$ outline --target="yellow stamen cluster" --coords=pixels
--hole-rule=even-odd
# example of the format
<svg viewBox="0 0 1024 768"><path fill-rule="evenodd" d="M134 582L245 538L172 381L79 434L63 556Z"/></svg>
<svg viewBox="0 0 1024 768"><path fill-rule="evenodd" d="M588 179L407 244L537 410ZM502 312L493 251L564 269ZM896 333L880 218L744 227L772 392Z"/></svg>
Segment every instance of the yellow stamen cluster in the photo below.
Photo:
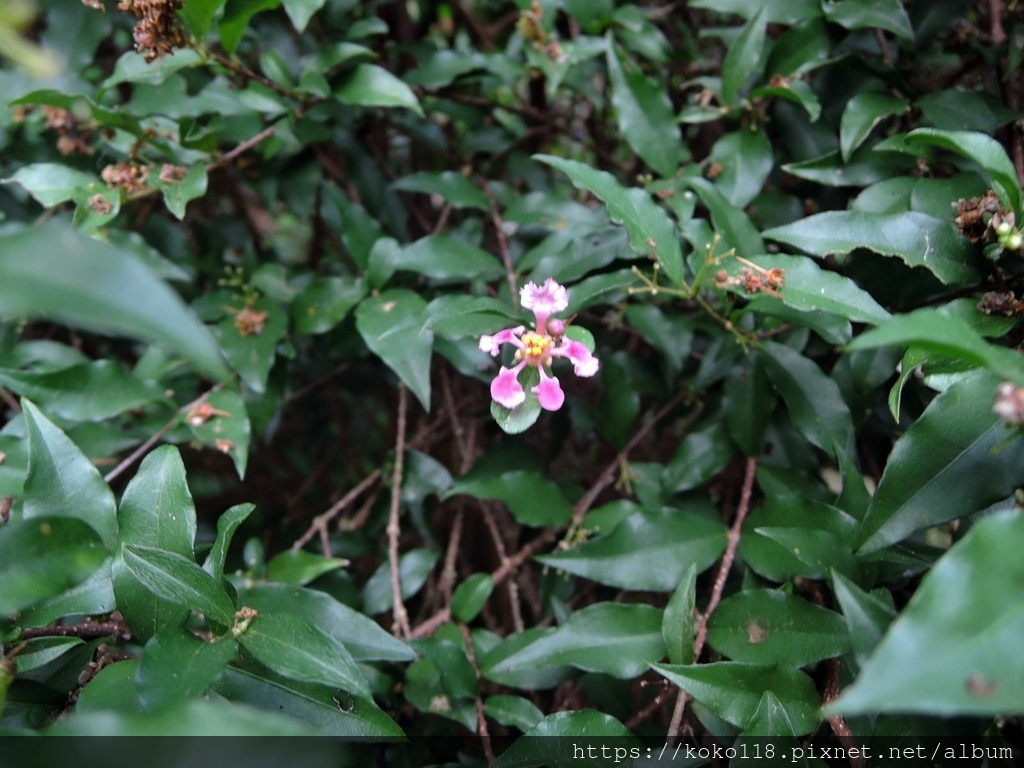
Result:
<svg viewBox="0 0 1024 768"><path fill-rule="evenodd" d="M524 344L524 348L517 350L517 359L525 359L533 364L539 362L546 365L550 363L550 356L548 353L553 344L553 340L549 337L530 330L521 338Z"/></svg>

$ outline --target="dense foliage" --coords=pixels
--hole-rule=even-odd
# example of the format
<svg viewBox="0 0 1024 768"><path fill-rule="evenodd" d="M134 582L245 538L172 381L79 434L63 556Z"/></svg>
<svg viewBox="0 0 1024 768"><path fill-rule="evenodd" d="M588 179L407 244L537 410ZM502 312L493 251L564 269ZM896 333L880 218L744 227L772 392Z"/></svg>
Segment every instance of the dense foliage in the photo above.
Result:
<svg viewBox="0 0 1024 768"><path fill-rule="evenodd" d="M121 0L18 0L0 10L0 395L0 732L317 734L379 738L424 737L417 761L532 765L556 759L521 734L611 736L639 746L769 736L793 746L913 743L953 730L983 747L1013 742L1024 707L1024 530L1018 487L1024 483L1024 363L1020 356L1024 144L1019 123L1024 12L1015 2L800 0L646 2L611 0Z"/></svg>

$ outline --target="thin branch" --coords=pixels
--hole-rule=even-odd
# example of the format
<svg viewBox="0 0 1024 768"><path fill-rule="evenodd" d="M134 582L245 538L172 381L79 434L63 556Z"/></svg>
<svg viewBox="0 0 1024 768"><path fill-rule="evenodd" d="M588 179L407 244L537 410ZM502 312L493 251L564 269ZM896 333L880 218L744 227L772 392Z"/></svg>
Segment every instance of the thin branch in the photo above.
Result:
<svg viewBox="0 0 1024 768"><path fill-rule="evenodd" d="M382 472L379 467L368 475L338 501L323 513L315 517L307 531L291 545L293 550L299 550L316 535L326 530L327 525L365 491L380 479Z"/></svg>
<svg viewBox="0 0 1024 768"><path fill-rule="evenodd" d="M1006 42L1007 36L1002 23L1002 10L1003 0L989 0L990 28L991 38L991 42L994 47L1000 46Z"/></svg>
<svg viewBox="0 0 1024 768"><path fill-rule="evenodd" d="M21 413L21 407L19 403L6 388L0 387L0 399L2 399L14 413Z"/></svg>
<svg viewBox="0 0 1024 768"><path fill-rule="evenodd" d="M484 710L482 698L478 692L475 698L477 721L477 731L480 738L488 765L495 763L495 756L491 742ZM467 651L467 655L479 683L482 677L478 662L476 657L471 634L467 625L460 623L460 629L462 633Z"/></svg>
<svg viewBox="0 0 1024 768"><path fill-rule="evenodd" d="M498 202L485 179L481 179L482 187L490 203L492 221L494 226L500 253L505 270L506 278L514 305L518 307L519 303L519 297L514 269L512 263L508 240L504 230L504 223L500 213Z"/></svg>
<svg viewBox="0 0 1024 768"><path fill-rule="evenodd" d="M86 622L81 624L57 626L22 628L21 637L25 640L44 637L76 637L88 640L109 637L127 641L133 636L125 622L111 620L104 622Z"/></svg>
<svg viewBox="0 0 1024 768"><path fill-rule="evenodd" d="M190 411L208 400L208 398L225 386L223 382L216 385L191 402L179 408L174 417L167 422L162 428L143 443L104 477L104 481L109 484L139 459L145 455L168 433L178 424L179 416Z"/></svg>
<svg viewBox="0 0 1024 768"><path fill-rule="evenodd" d="M405 639L409 639L411 631L408 614L404 604L401 592L401 582L399 564L399 537L400 533L399 516L401 497L401 486L404 468L404 458L406 434L407 408L407 388L404 383L400 383L394 470L392 484L392 496L387 531L389 550L389 560L393 597L394 633Z"/></svg>
<svg viewBox="0 0 1024 768"><path fill-rule="evenodd" d="M742 526L749 510L757 462L756 458L748 457L740 500L733 523L728 535L728 543L718 571L707 608L698 619L694 647L694 661L698 660L706 641L708 620L721 601L726 581L734 561L738 546L740 542ZM678 736L686 704L689 697L685 691L680 690L668 731L670 740L675 740Z"/></svg>

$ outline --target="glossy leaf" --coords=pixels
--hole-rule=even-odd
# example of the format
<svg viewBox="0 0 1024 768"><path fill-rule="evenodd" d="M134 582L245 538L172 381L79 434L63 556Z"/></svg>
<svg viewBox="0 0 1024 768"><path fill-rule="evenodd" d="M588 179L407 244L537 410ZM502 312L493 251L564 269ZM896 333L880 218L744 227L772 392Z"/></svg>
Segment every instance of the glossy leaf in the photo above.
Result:
<svg viewBox="0 0 1024 768"><path fill-rule="evenodd" d="M213 409L212 416L198 423L200 412L191 418L186 413L186 422L195 438L204 444L230 456L240 479L244 478L247 465L251 431L251 427L245 403L239 394L231 390L223 389L210 395L205 401L208 406Z"/></svg>
<svg viewBox="0 0 1024 768"><path fill-rule="evenodd" d="M452 611L459 620L465 623L471 622L478 614L495 588L493 579L489 574L477 573L470 576L463 581L452 595Z"/></svg>
<svg viewBox="0 0 1024 768"><path fill-rule="evenodd" d="M515 742L492 764L492 768L530 768L543 765L555 768L569 768L575 766L596 768L607 765L611 754L618 756L611 744L623 750L627 758L635 749L635 754L648 755L641 741L616 719L595 710L579 710L555 713L544 718ZM608 752L602 752L601 746L607 747Z"/></svg>
<svg viewBox="0 0 1024 768"><path fill-rule="evenodd" d="M954 714L992 715L1024 709L1024 693L1017 682L1024 673L1024 662L1019 652L1019 638L1024 628L1024 610L1015 587L1024 577L1024 563L1019 556L1024 543L1024 519L1017 510L988 517L977 522L960 542L936 563L900 616L895 620L855 681L828 710L847 714L887 712L914 712L948 716Z"/></svg>
<svg viewBox="0 0 1024 768"><path fill-rule="evenodd" d="M735 453L735 449L730 440L727 431L718 423L714 423L707 428L691 433L683 439L671 460L665 463L662 475L665 487L674 492L684 492L701 486L728 465Z"/></svg>
<svg viewBox="0 0 1024 768"><path fill-rule="evenodd" d="M598 603L573 613L566 622L552 633L542 636L496 664L482 670L486 676L521 666L556 667L567 665L588 671L599 672L623 679L635 677L643 672L650 663L664 657L666 650L661 634L662 611L646 605L636 604Z"/></svg>
<svg viewBox="0 0 1024 768"><path fill-rule="evenodd" d="M371 258L370 268L390 272L401 270L412 271L433 279L460 282L471 280L495 280L503 275L504 271L498 259L480 248L467 242L440 235L431 235L402 248L385 254L382 259L375 258L377 251Z"/></svg>
<svg viewBox="0 0 1024 768"><path fill-rule="evenodd" d="M728 104L733 102L738 92L762 58L767 26L766 8L763 4L760 9L750 17L746 25L729 49L722 65L722 100Z"/></svg>
<svg viewBox="0 0 1024 768"><path fill-rule="evenodd" d="M42 600L57 595L83 581L100 566L108 554L94 530L78 519L66 517L36 517L32 519L10 521L0 528L0 577L4 585L0 593L0 616L13 614Z"/></svg>
<svg viewBox="0 0 1024 768"><path fill-rule="evenodd" d="M887 117L896 116L902 113L908 105L908 101L884 93L862 92L855 96L847 103L842 115L840 127L840 143L843 162L848 162L853 152L863 143L878 124Z"/></svg>
<svg viewBox="0 0 1024 768"><path fill-rule="evenodd" d="M403 599L407 599L416 594L426 581L438 558L438 552L425 549L417 549L405 553L399 559L399 580ZM365 613L370 615L384 612L393 608L394 596L389 562L384 562L367 582L364 591L363 600Z"/></svg>
<svg viewBox="0 0 1024 768"><path fill-rule="evenodd" d="M359 64L333 93L333 97L345 105L367 107L404 107L421 116L423 115L422 109L413 91L402 81L383 68L372 64Z"/></svg>
<svg viewBox="0 0 1024 768"><path fill-rule="evenodd" d="M8 179L3 179L5 183L18 183L28 191L36 201L45 207L52 207L75 198L80 189L87 195L93 195L104 191L104 185L92 174L77 170L67 166L51 163L37 163L22 167Z"/></svg>
<svg viewBox="0 0 1024 768"><path fill-rule="evenodd" d="M264 296L252 302L239 302L228 308L228 313L215 327L215 333L228 364L236 371L243 382L256 393L264 393L270 370L275 363L277 346L287 331L287 316L277 302Z"/></svg>
<svg viewBox="0 0 1024 768"><path fill-rule="evenodd" d="M611 88L611 101L616 113L619 129L629 145L649 166L662 176L671 176L677 169L680 157L681 143L672 105L664 89L641 72L629 61L623 62L614 45L609 44L606 57Z"/></svg>
<svg viewBox="0 0 1024 768"><path fill-rule="evenodd" d="M176 553L149 547L122 545L119 556L125 567L153 594L178 605L203 613L210 619L228 627L233 623L235 610L229 597L217 582L190 559Z"/></svg>
<svg viewBox="0 0 1024 768"><path fill-rule="evenodd" d="M218 518L216 539L203 564L202 569L218 580L223 577L226 558L234 533L255 509L255 505L247 503L232 506Z"/></svg>
<svg viewBox="0 0 1024 768"><path fill-rule="evenodd" d="M120 334L161 345L186 357L204 372L218 380L227 378L229 373L210 334L175 293L132 253L122 247L103 243L72 230L58 220L0 237L0 281L9 288L0 294L0 313L14 317L54 319L102 332ZM23 253L33 253L33 259L22 259Z"/></svg>
<svg viewBox="0 0 1024 768"><path fill-rule="evenodd" d="M323 575L346 565L348 561L341 558L329 558L302 550L296 550L288 549L274 556L267 564L266 577L268 581L277 582L298 586L305 585Z"/></svg>
<svg viewBox="0 0 1024 768"><path fill-rule="evenodd" d="M890 32L907 41L913 41L913 31L905 9L898 0L845 0L839 3L824 3L822 7L826 18L831 22L852 30L876 28Z"/></svg>
<svg viewBox="0 0 1024 768"><path fill-rule="evenodd" d="M963 379L938 395L895 445L864 521L859 540L861 552L872 552L903 539L915 531L979 511L1008 496L1024 481L1024 443L1018 440L1006 443L1013 433L990 409L998 379L986 374L974 374Z"/></svg>
<svg viewBox="0 0 1024 768"><path fill-rule="evenodd" d="M695 611L697 564L690 564L665 609L662 622L662 635L666 645L669 662L673 664L694 664L694 646L696 631L696 622Z"/></svg>
<svg viewBox="0 0 1024 768"><path fill-rule="evenodd" d="M708 158L716 170L714 182L731 204L741 209L747 206L760 192L772 169L774 163L771 144L766 134L758 130L743 129L727 134L716 142Z"/></svg>
<svg viewBox="0 0 1024 768"><path fill-rule="evenodd" d="M231 637L207 643L183 629L154 636L145 646L137 674L137 680L143 705L150 712L201 696L233 661L238 652L238 643Z"/></svg>
<svg viewBox="0 0 1024 768"><path fill-rule="evenodd" d="M571 506L560 488L552 481L535 472L512 470L497 475L477 477L470 476L462 478L446 491L445 496L467 495L482 499L495 499L504 502L513 516L523 524L537 526L558 526L568 523L572 514Z"/></svg>
<svg viewBox="0 0 1024 768"><path fill-rule="evenodd" d="M369 688L356 663L346 648L335 638L326 634L305 618L294 614L278 613L264 613L254 618L246 631L238 637L241 646L256 659L281 675L298 681L339 687L360 697L370 698Z"/></svg>
<svg viewBox="0 0 1024 768"><path fill-rule="evenodd" d="M430 363L432 351L433 335L430 331L423 330L426 302L416 294L404 289L395 289L364 300L356 310L356 326L363 339L372 352L383 360L405 383L426 409L430 409Z"/></svg>
<svg viewBox="0 0 1024 768"><path fill-rule="evenodd" d="M45 411L59 418L75 421L94 421L103 420L162 398L164 393L154 382L144 381L127 373L117 364L109 360L100 360L51 371L28 371L0 368L0 385L35 402Z"/></svg>
<svg viewBox="0 0 1024 768"><path fill-rule="evenodd" d="M491 209L487 196L474 182L465 176L453 171L445 171L438 173L422 172L403 177L392 184L392 188L404 191L425 193L439 196L445 204L458 208L472 208L487 212Z"/></svg>
<svg viewBox="0 0 1024 768"><path fill-rule="evenodd" d="M768 381L764 365L758 354L746 357L741 368L734 369L732 374L725 379L723 406L728 434L747 456L757 457L761 452L768 422L774 403L774 393Z"/></svg>
<svg viewBox="0 0 1024 768"><path fill-rule="evenodd" d="M208 181L205 166L201 163L196 163L186 169L175 170L168 174L163 173L151 175L148 181L155 188L162 192L164 201L169 211L179 220L184 219L187 204L192 200L203 197L206 193ZM181 179L177 177L181 172Z"/></svg>
<svg viewBox="0 0 1024 768"><path fill-rule="evenodd" d="M505 695L492 695L487 698L484 704L484 713L491 719L503 725L517 728L525 732L537 725L543 718L543 713L528 699L522 697Z"/></svg>
<svg viewBox="0 0 1024 768"><path fill-rule="evenodd" d="M793 668L733 662L717 662L697 665L675 665L653 664L653 669L677 685L720 718L742 729L747 728L754 722L763 694L770 691L781 703L797 735L809 734L817 725L820 699L813 682L805 673Z"/></svg>
<svg viewBox="0 0 1024 768"><path fill-rule="evenodd" d="M863 666L866 660L881 640L888 626L897 615L891 604L885 602L875 595L865 592L853 582L838 573L832 572L833 592L842 611L849 635L852 650L859 665Z"/></svg>
<svg viewBox="0 0 1024 768"><path fill-rule="evenodd" d="M821 660L842 655L850 647L846 627L841 616L811 603L798 596L778 591L758 589L741 592L727 598L718 606L708 622L708 643L725 657L736 661L797 667L809 666Z"/></svg>
<svg viewBox="0 0 1024 768"><path fill-rule="evenodd" d="M565 173L576 187L592 192L607 205L612 219L623 224L627 230L630 246L635 254L645 256L654 255L672 285L680 285L683 279L682 253L672 224L666 213L643 190L623 188L609 173L593 169L583 163L540 154L537 159Z"/></svg>
<svg viewBox="0 0 1024 768"><path fill-rule="evenodd" d="M99 534L104 546L113 548L117 539L117 521L114 497L93 464L84 456L75 444L29 401L23 399L22 403L29 446L28 473L25 480L22 515L27 520L43 517L61 517L78 518Z"/></svg>
<svg viewBox="0 0 1024 768"><path fill-rule="evenodd" d="M794 223L766 231L765 237L819 256L848 253L861 247L883 255L897 256L910 266L924 266L945 284L958 284L971 281L976 275L971 244L944 221L916 212L906 212L895 214L874 214L861 211L832 211L811 216Z"/></svg>
<svg viewBox="0 0 1024 768"><path fill-rule="evenodd" d="M365 295L366 289L362 281L337 277L318 278L310 282L293 301L290 308L293 327L296 333L321 334L330 330L339 324Z"/></svg>
<svg viewBox="0 0 1024 768"><path fill-rule="evenodd" d="M543 563L609 585L627 589L669 591L676 589L689 566L694 564L700 573L711 566L724 551L727 539L725 526L717 519L691 512L666 508L658 511L636 513L607 534L565 551L536 558Z"/></svg>

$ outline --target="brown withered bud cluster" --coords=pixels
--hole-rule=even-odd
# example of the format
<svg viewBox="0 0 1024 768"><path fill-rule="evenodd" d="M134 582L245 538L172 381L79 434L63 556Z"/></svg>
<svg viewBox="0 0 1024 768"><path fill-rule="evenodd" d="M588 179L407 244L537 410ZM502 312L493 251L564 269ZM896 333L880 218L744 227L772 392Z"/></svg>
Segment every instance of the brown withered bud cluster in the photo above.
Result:
<svg viewBox="0 0 1024 768"><path fill-rule="evenodd" d="M77 154L90 155L95 152L88 142L92 132L92 126L90 122L65 109L48 105L42 107L45 128L54 131L58 134L57 149L62 155L67 156ZM23 114L20 119L25 119Z"/></svg>
<svg viewBox="0 0 1024 768"><path fill-rule="evenodd" d="M955 205L955 222L959 230L973 242L979 242L987 237L990 227L996 227L1007 214L1002 208L1000 201L994 192L990 190L980 197L959 200Z"/></svg>
<svg viewBox="0 0 1024 768"><path fill-rule="evenodd" d="M522 11L517 25L517 29L523 37L531 42L534 50L544 53L551 60L559 63L565 61L567 57L558 41L550 38L543 26L543 9L538 1L534 0L530 8Z"/></svg>
<svg viewBox="0 0 1024 768"><path fill-rule="evenodd" d="M984 294L979 302L978 309L986 315L1003 315L1008 317L1024 313L1024 301L1017 299L1014 292L998 292L992 291Z"/></svg>
<svg viewBox="0 0 1024 768"><path fill-rule="evenodd" d="M721 270L716 273L716 287L725 288L729 286L741 286L746 293L754 294L761 292L769 293L780 298L778 292L785 284L785 271L781 268L766 270L751 263L751 266L743 268L738 276L730 276L726 270Z"/></svg>
<svg viewBox="0 0 1024 768"><path fill-rule="evenodd" d="M267 315L267 311L256 311L251 306L247 306L238 312L235 318L235 325L241 336L258 335L264 330Z"/></svg>
<svg viewBox="0 0 1024 768"><path fill-rule="evenodd" d="M1002 419L1006 424L1018 426L1024 424L1024 389L1009 382L1004 382L997 387L993 412Z"/></svg>
<svg viewBox="0 0 1024 768"><path fill-rule="evenodd" d="M131 13L139 19L133 33L136 50L141 53L148 62L184 46L186 42L184 32L177 23L177 13L183 4L183 0L121 0L118 5L119 10Z"/></svg>
<svg viewBox="0 0 1024 768"><path fill-rule="evenodd" d="M184 179L186 175L186 168L182 166L167 164L163 164L159 176L160 181L168 183L181 183Z"/></svg>
<svg viewBox="0 0 1024 768"><path fill-rule="evenodd" d="M106 166L101 173L102 180L111 188L121 188L128 196L142 191L145 187L149 171L148 167L138 165L128 162L122 162Z"/></svg>

